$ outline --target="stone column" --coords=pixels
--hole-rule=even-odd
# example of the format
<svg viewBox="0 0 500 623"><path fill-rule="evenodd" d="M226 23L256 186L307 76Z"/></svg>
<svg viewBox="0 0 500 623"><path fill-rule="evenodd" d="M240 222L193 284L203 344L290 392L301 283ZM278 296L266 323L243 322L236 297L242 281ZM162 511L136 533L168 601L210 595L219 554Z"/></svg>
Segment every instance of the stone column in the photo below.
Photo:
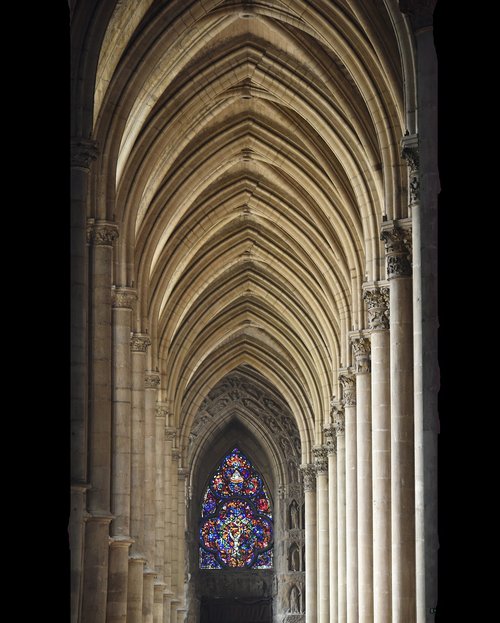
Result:
<svg viewBox="0 0 500 623"><path fill-rule="evenodd" d="M145 363L147 347L152 343L148 335L135 333L131 336L132 368L132 427L131 460L131 535L136 540L131 550L142 557L144 553L144 496L145 462L144 452L145 448Z"/></svg>
<svg viewBox="0 0 500 623"><path fill-rule="evenodd" d="M357 442L356 419L356 384L354 375L349 373L338 376L343 389L343 401L345 409L345 456L346 470L345 474L346 492L346 575L347 607L347 623L353 623L358 621L358 559L357 506Z"/></svg>
<svg viewBox="0 0 500 623"><path fill-rule="evenodd" d="M163 613L165 584L163 580L164 576L165 552L165 434L165 428L168 421L168 413L165 406L158 403L156 406L156 424L155 447L156 474L155 476L156 482L154 491L155 495L155 569L156 573L154 587L154 623L163 623Z"/></svg>
<svg viewBox="0 0 500 623"><path fill-rule="evenodd" d="M164 623L170 623L171 607L171 601L173 597L172 580L172 556L173 544L172 521L173 517L172 494L172 452L175 436L175 428L166 426L165 431L165 446L164 461L165 483L165 502L164 506L165 528L165 542L164 573L165 588L164 597Z"/></svg>
<svg viewBox="0 0 500 623"><path fill-rule="evenodd" d="M185 579L186 575L186 517L187 500L186 481L189 472L184 468L178 468L178 492L177 496L178 504L178 527L177 536L178 558L177 570L178 574L178 598L180 603L178 607L184 617L186 601L186 583ZM184 619L179 617L179 612L176 620L180 623Z"/></svg>
<svg viewBox="0 0 500 623"><path fill-rule="evenodd" d="M346 623L347 619L346 565L346 473L345 450L345 418L344 407L339 404L332 406L334 426L336 430L337 456L337 521L338 565L338 623Z"/></svg>
<svg viewBox="0 0 500 623"><path fill-rule="evenodd" d="M146 571L154 573L155 561L156 537L155 514L155 485L156 463L155 451L156 441L155 437L156 431L155 415L158 389L160 384L160 375L156 372L150 371L145 374L145 412L144 435L144 552L146 559ZM151 604L153 601L153 584L149 581L151 593Z"/></svg>
<svg viewBox="0 0 500 623"><path fill-rule="evenodd" d="M181 607L180 600L180 593L182 588L179 584L179 575L178 571L179 567L178 530L179 530L178 517L178 500L179 486L178 471L180 452L178 448L172 448L172 456L170 472L170 483L171 493L170 497L171 507L171 516L170 545L169 549L171 561L171 588L172 592L170 617L171 623L177 623L177 609Z"/></svg>
<svg viewBox="0 0 500 623"><path fill-rule="evenodd" d="M437 397L439 389L438 340L438 288L436 267L438 262L438 196L440 189L436 144L438 115L437 60L432 29L435 0L423 3L415 0L400 2L401 10L410 14L416 45L417 94L418 100L417 112L419 135L404 136L402 143L402 155L407 160L409 177L409 202L412 210L413 232L413 279L415 439L416 523L416 564L417 622L433 623L437 599L437 555L439 543L437 529L437 453L439 426Z"/></svg>
<svg viewBox="0 0 500 623"><path fill-rule="evenodd" d="M391 376L391 482L392 568L392 623L410 623L416 619L415 540L415 495L413 393L412 290L411 268L408 245L411 241L411 228L388 223L383 228L381 238L385 241L387 256L387 275L390 285L390 364Z"/></svg>
<svg viewBox="0 0 500 623"><path fill-rule="evenodd" d="M317 525L317 584L318 614L318 623L329 623L329 519L328 496L328 452L326 446L318 446L313 449L313 453L316 472L316 489L317 503L316 507Z"/></svg>
<svg viewBox="0 0 500 623"><path fill-rule="evenodd" d="M89 427L88 454L90 487L87 495L88 503L88 514L85 532L85 550L82 619L84 623L101 623L105 622L108 581L109 526L112 517L110 512L112 405L112 351L111 296L113 244L118 235L117 225L106 221L91 222L88 229L90 272L89 359L90 363L89 382Z"/></svg>
<svg viewBox="0 0 500 623"><path fill-rule="evenodd" d="M143 619L143 604L144 574L144 567L145 561L144 557L139 554L132 554L129 558L128 586L127 601L127 623L142 623Z"/></svg>
<svg viewBox="0 0 500 623"><path fill-rule="evenodd" d="M372 471L371 385L370 362L370 338L361 333L351 336L352 345L355 363L356 381L356 413L357 435L357 491L358 499L357 503L358 523L358 588L359 610L359 623L373 623L373 536L372 513Z"/></svg>
<svg viewBox="0 0 500 623"><path fill-rule="evenodd" d="M331 424L324 428L325 444L328 455L328 497L329 519L329 609L330 613L329 618L329 623L338 623L338 549L337 526L337 453L336 433L334 425Z"/></svg>
<svg viewBox="0 0 500 623"><path fill-rule="evenodd" d="M317 551L316 520L316 501L315 482L316 472L313 464L308 464L301 467L304 485L305 511L305 619L306 623L316 623L317 619L317 602L316 598L317 586L316 555Z"/></svg>
<svg viewBox="0 0 500 623"><path fill-rule="evenodd" d="M373 581L374 623L386 623L391 621L391 476L390 379L389 308L389 289L385 287L374 287L365 290L364 295L367 304L369 327L371 331L371 385L372 407L372 462L373 502Z"/></svg>
<svg viewBox="0 0 500 623"><path fill-rule="evenodd" d="M153 623L154 619L154 583L155 571L149 568L144 569L143 580L144 584L143 591L142 616L142 623Z"/></svg>
<svg viewBox="0 0 500 623"><path fill-rule="evenodd" d="M131 518L130 525L131 535L134 541L131 547L131 555L129 561L129 571L127 619L127 623L142 623L142 617L144 586L143 574L146 561L144 554L144 450L145 446L144 436L145 400L144 392L145 363L147 347L151 344L149 336L143 334L133 333L130 340L132 376L132 385L131 400L132 404L131 451Z"/></svg>
<svg viewBox="0 0 500 623"><path fill-rule="evenodd" d="M87 228L86 215L86 202L88 187L88 180L91 164L98 156L97 144L89 139L74 138L71 147L71 204L70 237L71 263L70 319L71 325L70 348L71 365L70 370L70 400L71 434L70 441L71 477L71 512L69 522L69 542L71 554L70 571L71 623L78 623L81 619L83 571L84 565L84 535L85 531L86 495L88 489L87 474L87 422L88 405L87 401L88 375L88 265L86 232Z"/></svg>
<svg viewBox="0 0 500 623"><path fill-rule="evenodd" d="M136 292L128 288L117 288L112 291L113 309L113 411L112 434L112 480L111 484L113 520L111 524L111 534L109 560L107 623L125 623L127 614L128 562L129 548L132 542L130 535L130 455L131 433L131 377L130 354L130 334L132 309L136 296Z"/></svg>

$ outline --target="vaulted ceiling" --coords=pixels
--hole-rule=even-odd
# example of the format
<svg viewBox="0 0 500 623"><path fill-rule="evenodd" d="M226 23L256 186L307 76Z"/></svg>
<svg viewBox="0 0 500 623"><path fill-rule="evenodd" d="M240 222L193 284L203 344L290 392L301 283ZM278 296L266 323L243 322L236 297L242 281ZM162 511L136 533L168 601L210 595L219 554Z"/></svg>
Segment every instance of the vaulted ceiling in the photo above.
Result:
<svg viewBox="0 0 500 623"><path fill-rule="evenodd" d="M254 369L280 391L297 420L304 452L308 453L327 418L331 396L337 393L337 370L350 363L347 332L365 327L361 283L384 278L379 230L382 220L407 216L404 198L405 176L398 145L412 118L411 70L402 17L394 0L353 0L171 1L131 0L105 3L108 22L95 46L96 78L87 114L101 151L88 215L117 221L121 231L116 245L115 284L137 288L139 298L134 330L149 333L152 339L150 366L161 371L163 396L187 440L194 418L208 392L232 370Z"/></svg>

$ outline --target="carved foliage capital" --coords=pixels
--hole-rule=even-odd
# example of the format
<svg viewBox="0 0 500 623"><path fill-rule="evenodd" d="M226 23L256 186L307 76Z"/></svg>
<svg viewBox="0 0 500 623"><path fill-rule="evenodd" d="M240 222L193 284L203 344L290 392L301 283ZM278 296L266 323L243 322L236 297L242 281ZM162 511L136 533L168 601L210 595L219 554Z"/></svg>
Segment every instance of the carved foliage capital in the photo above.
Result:
<svg viewBox="0 0 500 623"><path fill-rule="evenodd" d="M387 278L402 277L411 276L412 270L410 259L411 251L411 228L404 229L400 227L396 226L391 229L386 229L381 232L381 239L385 243L387 262Z"/></svg>
<svg viewBox="0 0 500 623"><path fill-rule="evenodd" d="M337 405L334 407L333 420L333 425L336 430L337 436L344 435L345 429L345 413L344 409L342 405Z"/></svg>
<svg viewBox="0 0 500 623"><path fill-rule="evenodd" d="M315 491L315 486L316 470L314 464L307 464L300 467L303 476L304 488L305 491Z"/></svg>
<svg viewBox="0 0 500 623"><path fill-rule="evenodd" d="M130 339L131 349L134 352L141 352L146 353L147 347L151 345L151 340L148 335L136 333L131 335L131 341Z"/></svg>
<svg viewBox="0 0 500 623"><path fill-rule="evenodd" d="M161 381L159 373L155 372L148 372L145 376L145 381L144 379L146 389L158 389Z"/></svg>
<svg viewBox="0 0 500 623"><path fill-rule="evenodd" d="M170 427L166 427L165 430L165 439L168 441L172 441L174 440L176 436L176 432L174 428Z"/></svg>
<svg viewBox="0 0 500 623"><path fill-rule="evenodd" d="M317 473L328 472L328 451L326 446L317 446L313 448L314 463Z"/></svg>
<svg viewBox="0 0 500 623"><path fill-rule="evenodd" d="M113 307L116 308L132 309L137 298L137 295L135 290L128 288L112 288L112 299Z"/></svg>
<svg viewBox="0 0 500 623"><path fill-rule="evenodd" d="M324 430L325 442L325 446L327 450L328 455L332 455L336 453L337 449L336 436L336 432L335 425L332 423L325 427Z"/></svg>
<svg viewBox="0 0 500 623"><path fill-rule="evenodd" d="M77 138L73 138L71 141L71 167L82 169L88 171L92 162L98 158L99 151L97 142L91 139Z"/></svg>
<svg viewBox="0 0 500 623"><path fill-rule="evenodd" d="M370 358L371 348L370 338L364 336L351 338L352 346L355 359L356 369L356 374L365 374L370 372L371 366Z"/></svg>
<svg viewBox="0 0 500 623"><path fill-rule="evenodd" d="M381 287L370 290L365 290L363 296L363 297L367 304L369 328L372 330L380 330L389 329L389 287Z"/></svg>
<svg viewBox="0 0 500 623"><path fill-rule="evenodd" d="M342 386L343 390L343 402L345 406L354 406L356 403L356 385L355 376L352 374L339 374L339 380Z"/></svg>
<svg viewBox="0 0 500 623"><path fill-rule="evenodd" d="M157 404L155 413L157 418L165 418L168 423L168 408L163 405Z"/></svg>
<svg viewBox="0 0 500 623"><path fill-rule="evenodd" d="M106 221L99 221L95 222L89 221L87 227L87 242L96 246L113 246L114 241L118 238L119 234L118 230L118 226L114 223Z"/></svg>

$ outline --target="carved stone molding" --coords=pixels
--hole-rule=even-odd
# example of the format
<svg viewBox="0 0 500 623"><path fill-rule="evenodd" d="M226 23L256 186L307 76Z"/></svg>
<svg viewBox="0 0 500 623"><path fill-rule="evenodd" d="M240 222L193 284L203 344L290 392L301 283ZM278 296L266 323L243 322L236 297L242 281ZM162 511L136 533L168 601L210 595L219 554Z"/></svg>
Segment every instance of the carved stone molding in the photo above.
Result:
<svg viewBox="0 0 500 623"><path fill-rule="evenodd" d="M325 444L327 451L328 455L332 455L336 454L337 449L336 434L336 430L333 422L324 428Z"/></svg>
<svg viewBox="0 0 500 623"><path fill-rule="evenodd" d="M145 375L144 384L145 382L145 388L148 389L158 389L161 381L159 373L155 372L150 372Z"/></svg>
<svg viewBox="0 0 500 623"><path fill-rule="evenodd" d="M337 437L341 435L344 435L345 431L345 412L343 406L339 404L334 407L333 420L334 426L336 430Z"/></svg>
<svg viewBox="0 0 500 623"><path fill-rule="evenodd" d="M358 336L354 337L351 337L351 341L355 360L355 370L356 374L365 374L371 372L371 361L370 357L371 351L371 346L370 339L365 336Z"/></svg>
<svg viewBox="0 0 500 623"><path fill-rule="evenodd" d="M363 297L367 305L369 329L373 330L384 330L389 329L390 324L389 303L389 299L390 291L388 287L379 287L381 288L367 289L363 292Z"/></svg>
<svg viewBox="0 0 500 623"><path fill-rule="evenodd" d="M316 469L314 464L307 464L300 467L303 477L304 491L315 491Z"/></svg>
<svg viewBox="0 0 500 623"><path fill-rule="evenodd" d="M99 151L97 142L91 139L77 138L71 138L71 167L81 169L85 171L89 171L92 162L98 158Z"/></svg>
<svg viewBox="0 0 500 623"><path fill-rule="evenodd" d="M381 233L381 239L385 243L387 262L387 278L390 279L397 277L409 277L412 273L412 269L410 259L411 249L408 245L409 238L411 238L411 228L402 228L394 225L394 227L385 229Z"/></svg>
<svg viewBox="0 0 500 623"><path fill-rule="evenodd" d="M147 347L151 345L151 340L148 335L144 334L135 333L131 334L131 338L130 343L132 352L141 352L146 353Z"/></svg>
<svg viewBox="0 0 500 623"><path fill-rule="evenodd" d="M114 308L133 309L134 304L137 299L137 294L135 290L130 288L122 287L118 288L114 287L112 289L112 303Z"/></svg>
<svg viewBox="0 0 500 623"><path fill-rule="evenodd" d="M339 374L339 380L342 386L343 390L343 404L346 406L356 406L356 382L354 374Z"/></svg>
<svg viewBox="0 0 500 623"><path fill-rule="evenodd" d="M315 467L317 473L324 473L328 471L328 451L326 446L317 446L313 448L313 454Z"/></svg>
<svg viewBox="0 0 500 623"><path fill-rule="evenodd" d="M115 223L104 221L95 221L89 220L87 227L87 242L96 246L107 246L112 247L114 242L119 237L118 227Z"/></svg>
<svg viewBox="0 0 500 623"><path fill-rule="evenodd" d="M165 440L168 441L172 441L175 439L176 435L176 431L174 428L168 427L166 428L165 429Z"/></svg>

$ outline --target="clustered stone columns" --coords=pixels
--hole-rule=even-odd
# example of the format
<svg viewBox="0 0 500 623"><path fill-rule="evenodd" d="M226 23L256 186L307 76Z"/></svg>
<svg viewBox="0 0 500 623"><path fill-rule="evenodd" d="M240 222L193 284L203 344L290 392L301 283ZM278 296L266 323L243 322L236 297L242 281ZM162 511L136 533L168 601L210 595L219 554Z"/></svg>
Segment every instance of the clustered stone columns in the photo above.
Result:
<svg viewBox="0 0 500 623"><path fill-rule="evenodd" d="M70 230L71 274L70 319L71 325L71 366L70 370L71 438L70 452L71 462L71 511L69 523L69 542L71 551L70 576L71 606L71 623L77 623L82 617L83 573L84 563L85 523L88 483L87 465L88 385L88 260L86 238L87 224L85 215L89 173L91 164L98 156L97 144L91 140L80 138L74 138L71 145L71 207Z"/></svg>
<svg viewBox="0 0 500 623"><path fill-rule="evenodd" d="M89 372L89 384L88 407L89 411L88 434L89 480L92 484L87 495L88 503L85 536L84 581L83 589L82 621L100 623L105 622L108 584L109 537L111 493L111 444L112 422L112 325L111 298L113 243L118 236L118 227L112 222L91 220L88 225L87 238L89 250L90 279L92 283L91 296L89 300L89 356L92 362Z"/></svg>
<svg viewBox="0 0 500 623"><path fill-rule="evenodd" d="M318 604L318 623L329 623L329 529L328 486L328 452L326 446L318 446L313 449L314 462L316 471L317 523L317 580L318 590L317 594Z"/></svg>
<svg viewBox="0 0 500 623"><path fill-rule="evenodd" d="M337 525L337 448L336 432L333 423L324 428L325 445L328 457L328 503L329 513L328 513L329 525L329 623L338 623L338 595L337 580L338 576ZM333 403L331 407L333 411Z"/></svg>
<svg viewBox="0 0 500 623"><path fill-rule="evenodd" d="M345 455L346 519L346 575L347 623L357 623L358 617L358 543L357 520L357 441L356 418L356 378L351 372L347 371L338 377L343 389L343 402L345 410Z"/></svg>
<svg viewBox="0 0 500 623"><path fill-rule="evenodd" d="M356 425L357 447L357 510L358 564L358 585L359 623L372 623L373 619L373 550L372 509L372 477L371 402L370 345L370 338L361 332L356 335L351 335L351 339L355 362L356 384Z"/></svg>
<svg viewBox="0 0 500 623"><path fill-rule="evenodd" d="M316 522L316 472L314 464L308 464L301 467L304 485L305 511L305 590L305 597L306 605L305 609L306 617L306 623L316 623L317 615L316 583L317 575L317 538L316 531L317 527Z"/></svg>
<svg viewBox="0 0 500 623"><path fill-rule="evenodd" d="M345 417L344 406L340 404L333 405L333 420L337 438L337 521L338 565L338 623L346 623L347 619L346 564L346 471L345 448Z"/></svg>
<svg viewBox="0 0 500 623"><path fill-rule="evenodd" d="M385 241L387 261L387 274L390 290L390 371L391 391L391 493L392 563L392 623L408 623L416 618L415 581L415 496L413 390L412 268L409 257L411 252L411 229L406 221L395 223L387 223L382 229L381 239Z"/></svg>
<svg viewBox="0 0 500 623"><path fill-rule="evenodd" d="M373 538L373 623L385 623L391 620L392 603L391 598L391 470L390 392L389 360L390 356L389 331L389 288L385 286L375 286L364 291L364 298L367 304L371 346L371 393L372 415L371 435L372 455Z"/></svg>
<svg viewBox="0 0 500 623"><path fill-rule="evenodd" d="M155 568L154 591L154 623L163 623L164 615L164 593L166 585L164 581L164 562L166 551L165 542L165 430L168 423L168 411L165 405L157 403L155 411L156 434L155 439L155 468L156 484L154 489L155 517Z"/></svg>
<svg viewBox="0 0 500 623"><path fill-rule="evenodd" d="M112 290L113 310L113 372L114 376L113 393L112 452L112 471L113 477L111 485L113 519L111 526L107 611L106 623L125 623L127 615L128 570L129 548L132 542L130 535L130 458L131 430L131 368L130 339L132 310L136 297L135 291L129 288L116 288Z"/></svg>

